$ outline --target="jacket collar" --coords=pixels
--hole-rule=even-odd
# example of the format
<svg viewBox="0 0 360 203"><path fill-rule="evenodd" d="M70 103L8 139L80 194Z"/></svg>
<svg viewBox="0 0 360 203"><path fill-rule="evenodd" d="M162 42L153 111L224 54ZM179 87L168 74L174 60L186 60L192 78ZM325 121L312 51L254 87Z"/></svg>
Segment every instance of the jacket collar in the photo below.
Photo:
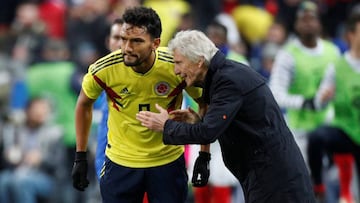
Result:
<svg viewBox="0 0 360 203"><path fill-rule="evenodd" d="M225 55L222 52L218 51L216 53L211 60L209 65L207 74L206 75L204 87L204 98L206 102L207 103L211 102L210 101L209 93L211 84L213 77L217 70L221 68L225 63L226 59Z"/></svg>

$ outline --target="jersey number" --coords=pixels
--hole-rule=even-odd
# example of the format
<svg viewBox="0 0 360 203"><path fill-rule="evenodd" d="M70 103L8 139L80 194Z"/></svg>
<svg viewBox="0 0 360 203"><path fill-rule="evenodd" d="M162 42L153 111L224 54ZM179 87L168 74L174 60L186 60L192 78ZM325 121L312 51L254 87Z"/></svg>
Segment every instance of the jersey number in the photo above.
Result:
<svg viewBox="0 0 360 203"><path fill-rule="evenodd" d="M139 112L142 111L150 111L150 104L139 104Z"/></svg>

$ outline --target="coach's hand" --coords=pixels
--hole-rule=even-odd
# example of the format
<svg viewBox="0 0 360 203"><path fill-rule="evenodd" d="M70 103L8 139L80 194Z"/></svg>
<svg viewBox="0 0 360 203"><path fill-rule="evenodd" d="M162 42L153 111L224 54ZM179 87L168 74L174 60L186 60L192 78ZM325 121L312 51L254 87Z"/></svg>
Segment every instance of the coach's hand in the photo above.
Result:
<svg viewBox="0 0 360 203"><path fill-rule="evenodd" d="M72 171L72 173L73 187L80 191L84 191L87 186L88 188L89 182L87 178L88 165L87 161L86 152L76 152L74 164Z"/></svg>
<svg viewBox="0 0 360 203"><path fill-rule="evenodd" d="M209 176L210 175L209 162L211 158L211 154L207 152L200 151L198 156L195 162L192 179L192 185L195 187L201 187L205 186L208 182Z"/></svg>

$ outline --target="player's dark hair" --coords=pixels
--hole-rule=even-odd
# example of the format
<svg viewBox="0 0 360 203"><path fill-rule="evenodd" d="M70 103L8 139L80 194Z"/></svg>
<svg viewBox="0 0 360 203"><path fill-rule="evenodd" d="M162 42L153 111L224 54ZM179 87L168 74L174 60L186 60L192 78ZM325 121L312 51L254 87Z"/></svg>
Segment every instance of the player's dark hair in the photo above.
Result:
<svg viewBox="0 0 360 203"><path fill-rule="evenodd" d="M161 33L162 31L161 22L159 17L157 13L151 8L140 6L141 7L136 7L128 8L125 12L122 17L124 23L130 24L139 27L146 27L147 31L150 35L151 37L156 38L160 38Z"/></svg>
<svg viewBox="0 0 360 203"><path fill-rule="evenodd" d="M108 36L107 36L108 38L111 32L112 26L115 25L122 25L124 22L122 18L115 18L112 23L107 25L108 29L107 27L108 31Z"/></svg>
<svg viewBox="0 0 360 203"><path fill-rule="evenodd" d="M116 24L123 24L124 22L125 21L121 18L117 18L113 21L113 25Z"/></svg>
<svg viewBox="0 0 360 203"><path fill-rule="evenodd" d="M346 31L354 32L356 28L356 24L360 22L360 10L356 11L356 10L352 12L349 16L346 22L345 27Z"/></svg>
<svg viewBox="0 0 360 203"><path fill-rule="evenodd" d="M220 21L215 20L211 22L208 26L209 27L214 27L222 30L222 31L225 37L226 35L227 37L227 31L228 33L227 27L219 22Z"/></svg>

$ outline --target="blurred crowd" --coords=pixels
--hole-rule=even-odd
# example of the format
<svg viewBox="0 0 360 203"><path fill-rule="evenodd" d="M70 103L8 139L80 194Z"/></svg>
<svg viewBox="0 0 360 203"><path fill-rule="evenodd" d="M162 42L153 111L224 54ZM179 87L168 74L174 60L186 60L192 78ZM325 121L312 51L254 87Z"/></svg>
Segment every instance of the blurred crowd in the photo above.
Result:
<svg viewBox="0 0 360 203"><path fill-rule="evenodd" d="M107 41L112 22L120 16L127 7L142 5L150 7L157 11L162 21L161 45L165 46L178 30L198 29L203 31L211 38L218 48L231 58L230 53L242 63L246 63L270 80L275 58L284 45L297 36L298 30L294 27L301 0L86 0L2 0L0 7L0 203L13 202L77 202L101 202L94 167L89 167L91 171L90 189L82 193L73 189L70 175L75 153L75 145L74 110L77 96L81 87L82 76L86 73L89 65L109 52ZM348 14L358 2L350 0L317 0L317 14L321 23L319 37L328 41L338 49L340 55L350 47L344 37L344 23ZM218 192L232 195L225 201L241 202L241 188L230 177L228 182L218 184L216 180L208 184L217 186L211 193ZM93 112L94 121L90 140L89 151L93 159L96 147L96 127L101 118L101 110ZM197 193L190 190L189 202L197 202L193 196ZM221 158L215 159L215 163L221 163ZM211 200L216 203L223 200ZM284 115L288 109L284 107ZM94 104L99 110L99 104Z"/></svg>

